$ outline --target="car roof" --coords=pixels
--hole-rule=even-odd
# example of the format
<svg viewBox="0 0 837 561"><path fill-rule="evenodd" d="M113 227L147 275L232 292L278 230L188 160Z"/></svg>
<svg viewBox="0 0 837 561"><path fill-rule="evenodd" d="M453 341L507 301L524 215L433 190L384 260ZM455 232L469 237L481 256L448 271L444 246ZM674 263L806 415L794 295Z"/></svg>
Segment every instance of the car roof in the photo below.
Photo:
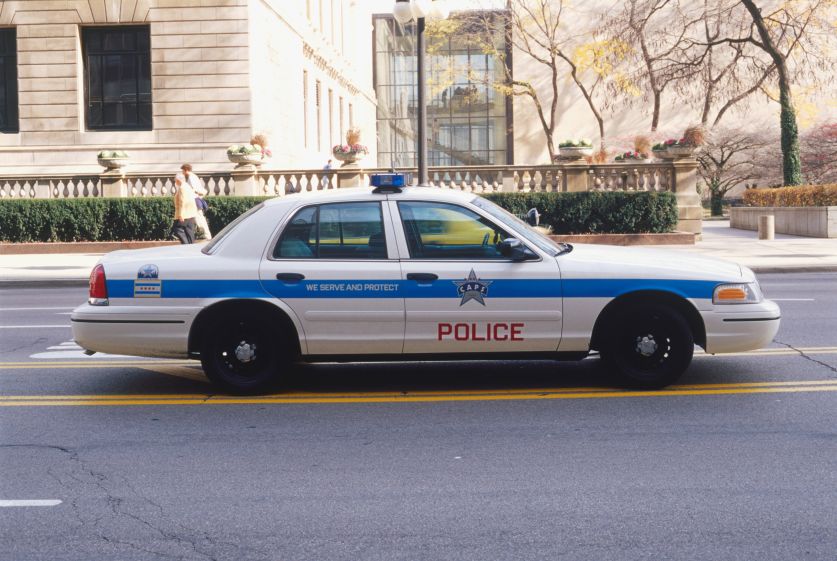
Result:
<svg viewBox="0 0 837 561"><path fill-rule="evenodd" d="M454 202L467 202L473 199L476 194L456 190L434 187L426 187L412 186L404 188L398 193L375 193L372 188L360 187L296 193L267 200L264 205L272 206L296 205L300 203L318 203L371 200L396 200L400 198L436 200Z"/></svg>

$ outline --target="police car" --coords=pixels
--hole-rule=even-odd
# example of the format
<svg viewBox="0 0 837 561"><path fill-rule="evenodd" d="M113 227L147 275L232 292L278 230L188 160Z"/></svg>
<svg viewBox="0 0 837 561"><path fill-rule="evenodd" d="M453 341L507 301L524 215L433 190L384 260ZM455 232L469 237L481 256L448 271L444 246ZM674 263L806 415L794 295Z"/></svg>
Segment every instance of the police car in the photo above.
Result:
<svg viewBox="0 0 837 561"><path fill-rule="evenodd" d="M295 195L265 201L237 218L209 243L114 252L104 256L91 272L89 302L75 309L71 317L74 340L87 351L143 356L199 359L208 378L230 392L263 392L296 361L433 360L504 358L542 358L580 360L596 349L607 367L631 386L657 388L670 384L688 368L696 345L713 354L757 349L770 343L779 328L780 307L764 298L752 271L736 264L660 250L556 243L488 200L468 193L425 187L377 187Z"/></svg>

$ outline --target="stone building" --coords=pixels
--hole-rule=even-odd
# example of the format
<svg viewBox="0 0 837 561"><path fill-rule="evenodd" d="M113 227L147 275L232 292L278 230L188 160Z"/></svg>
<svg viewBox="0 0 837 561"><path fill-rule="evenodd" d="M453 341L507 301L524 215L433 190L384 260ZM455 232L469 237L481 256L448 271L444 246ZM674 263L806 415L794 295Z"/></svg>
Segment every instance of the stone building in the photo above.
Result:
<svg viewBox="0 0 837 561"><path fill-rule="evenodd" d="M371 12L362 0L27 0L0 2L0 170L1 174L88 173L100 170L95 155L101 149L119 149L129 152L131 169L142 171L176 170L181 162L193 162L203 170L230 169L225 152L228 145L246 143L255 132L268 134L274 155L270 168L321 168L330 156L330 146L340 142L350 124L360 127L375 157L375 100L368 54L372 51Z"/></svg>

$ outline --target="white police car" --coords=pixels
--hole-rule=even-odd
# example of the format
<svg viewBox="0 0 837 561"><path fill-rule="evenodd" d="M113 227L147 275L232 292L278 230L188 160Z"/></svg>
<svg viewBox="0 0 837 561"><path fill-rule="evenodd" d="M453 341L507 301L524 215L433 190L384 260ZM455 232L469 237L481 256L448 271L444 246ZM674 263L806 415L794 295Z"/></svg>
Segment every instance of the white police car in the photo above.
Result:
<svg viewBox="0 0 837 561"><path fill-rule="evenodd" d="M268 200L239 217L205 246L193 245L115 252L106 255L91 273L89 302L75 309L71 318L75 341L89 351L156 357L199 358L209 379L233 392L262 392L294 361L526 358L581 359L595 348L609 368L633 386L662 387L674 381L690 364L695 343L711 354L751 350L767 345L778 330L781 312L776 304L763 298L753 272L736 264L650 249L557 244L491 202L469 193L422 187L342 190Z"/></svg>

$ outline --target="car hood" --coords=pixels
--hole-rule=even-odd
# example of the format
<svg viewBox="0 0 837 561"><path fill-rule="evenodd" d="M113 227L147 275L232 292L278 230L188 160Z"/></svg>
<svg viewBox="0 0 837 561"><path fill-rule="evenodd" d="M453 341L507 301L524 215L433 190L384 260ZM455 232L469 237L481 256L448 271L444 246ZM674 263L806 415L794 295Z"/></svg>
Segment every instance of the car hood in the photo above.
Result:
<svg viewBox="0 0 837 561"><path fill-rule="evenodd" d="M574 244L573 252L557 257L564 278L655 278L708 280L728 282L739 282L743 280L752 280L752 272L738 264L708 257L699 256L683 251L650 248L628 247L582 244Z"/></svg>

